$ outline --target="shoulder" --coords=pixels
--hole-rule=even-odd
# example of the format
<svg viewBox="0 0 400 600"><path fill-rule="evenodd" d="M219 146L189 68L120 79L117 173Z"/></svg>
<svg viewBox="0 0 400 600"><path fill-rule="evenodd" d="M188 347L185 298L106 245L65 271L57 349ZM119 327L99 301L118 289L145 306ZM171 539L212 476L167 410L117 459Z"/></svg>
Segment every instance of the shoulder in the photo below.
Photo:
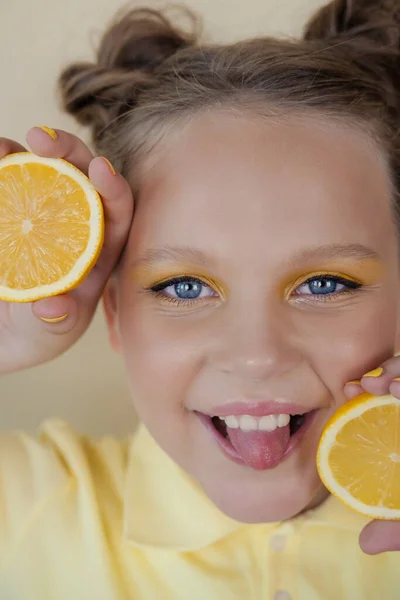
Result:
<svg viewBox="0 0 400 600"><path fill-rule="evenodd" d="M125 470L128 451L129 439L124 440L108 437L94 439L74 431L72 427L63 421L59 420L48 420L40 428L37 436L18 431L12 432L0 433L0 490L7 482L7 489L20 489L23 482L34 481L36 490L41 489L45 492L54 487L65 482L70 477L84 477L94 468L109 466L116 474Z"/></svg>
<svg viewBox="0 0 400 600"><path fill-rule="evenodd" d="M28 503L39 497L54 487L63 483L66 479L67 473L60 457L50 443L20 431L0 433L0 502L4 504L7 500L11 502L17 497L23 494Z"/></svg>
<svg viewBox="0 0 400 600"><path fill-rule="evenodd" d="M124 480L128 457L131 438L120 439L111 436L91 437L73 430L69 424L60 420L52 420L44 423L41 428L38 443L52 455L56 456L65 473L79 482L88 479L97 479L103 475L109 474L116 481Z"/></svg>
<svg viewBox="0 0 400 600"><path fill-rule="evenodd" d="M109 437L98 439L92 439L76 432L65 422L58 420L51 420L44 423L36 436L20 432L0 433L0 542L10 546L21 537L29 522L57 493L72 486L77 494L93 490L101 483L107 482L107 488L111 486L117 494L123 486L128 456L129 440L120 440Z"/></svg>

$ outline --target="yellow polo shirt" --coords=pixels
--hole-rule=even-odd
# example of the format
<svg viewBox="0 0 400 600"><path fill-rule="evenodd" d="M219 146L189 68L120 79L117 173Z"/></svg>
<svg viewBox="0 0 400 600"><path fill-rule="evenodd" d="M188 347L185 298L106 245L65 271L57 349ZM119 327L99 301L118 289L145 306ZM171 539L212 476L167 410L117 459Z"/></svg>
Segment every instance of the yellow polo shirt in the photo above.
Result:
<svg viewBox="0 0 400 600"><path fill-rule="evenodd" d="M221 514L191 478L181 471L155 443L145 429L141 428L134 438L123 442L109 438L96 441L77 435L64 422L52 421L45 424L39 440L20 433L0 435L0 600L367 600L400 600L400 553L388 553L373 557L364 555L358 547L358 535L366 520L344 507L333 498L327 500L318 508L288 522L252 525L238 523Z"/></svg>

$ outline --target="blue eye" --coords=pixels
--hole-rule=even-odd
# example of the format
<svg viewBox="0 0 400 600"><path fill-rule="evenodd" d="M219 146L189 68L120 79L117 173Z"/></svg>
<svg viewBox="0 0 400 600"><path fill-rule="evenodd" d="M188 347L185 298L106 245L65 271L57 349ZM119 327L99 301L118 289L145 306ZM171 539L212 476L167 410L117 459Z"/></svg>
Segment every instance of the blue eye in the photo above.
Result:
<svg viewBox="0 0 400 600"><path fill-rule="evenodd" d="M297 288L295 295L306 295L323 296L336 295L360 288L361 284L344 278L333 276L321 276L310 279Z"/></svg>
<svg viewBox="0 0 400 600"><path fill-rule="evenodd" d="M202 290L203 284L194 280L193 282L181 282L177 283L172 286L168 286L169 288L173 288L173 291L179 299L195 299L200 297Z"/></svg>
<svg viewBox="0 0 400 600"><path fill-rule="evenodd" d="M217 295L211 287L202 281L196 278L189 277L183 276L185 277L176 277L151 287L151 291L172 300L181 301L191 301L203 298L212 297Z"/></svg>

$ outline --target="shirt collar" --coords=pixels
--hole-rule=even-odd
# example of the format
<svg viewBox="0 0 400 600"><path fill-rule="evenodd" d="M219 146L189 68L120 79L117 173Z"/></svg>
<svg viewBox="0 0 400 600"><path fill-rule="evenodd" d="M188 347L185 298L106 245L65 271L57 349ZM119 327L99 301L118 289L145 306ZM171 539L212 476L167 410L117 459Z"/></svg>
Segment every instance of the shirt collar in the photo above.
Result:
<svg viewBox="0 0 400 600"><path fill-rule="evenodd" d="M134 545L168 549L179 551L193 551L212 544L234 532L243 525L224 515L210 500L195 481L188 475L158 446L144 426L140 426L132 442L129 459L124 501L124 538Z"/></svg>
<svg viewBox="0 0 400 600"><path fill-rule="evenodd" d="M306 519L314 525L318 525L327 526L350 530L356 532L361 532L362 529L371 519L355 512L354 510L349 508L335 497L331 495L315 509L312 509L305 513Z"/></svg>

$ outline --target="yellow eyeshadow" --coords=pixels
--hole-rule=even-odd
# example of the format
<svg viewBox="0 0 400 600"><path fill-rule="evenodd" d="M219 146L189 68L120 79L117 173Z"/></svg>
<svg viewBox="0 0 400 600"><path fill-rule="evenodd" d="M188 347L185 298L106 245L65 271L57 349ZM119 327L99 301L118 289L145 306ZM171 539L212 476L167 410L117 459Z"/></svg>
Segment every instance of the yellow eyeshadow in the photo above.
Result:
<svg viewBox="0 0 400 600"><path fill-rule="evenodd" d="M170 269L157 267L159 268L140 268L134 269L134 281L144 288L148 288L153 287L168 281L168 280L179 277L186 277L200 280L220 294L225 299L229 293L227 287L223 282L211 277L200 270L193 270L193 267L188 268L182 267Z"/></svg>
<svg viewBox="0 0 400 600"><path fill-rule="evenodd" d="M320 272L313 272L299 277L285 289L285 296L290 296L292 292L305 283L309 280L314 278L317 279L318 277L322 278L335 277L343 279L357 283L362 285L362 282L343 273L327 271Z"/></svg>
<svg viewBox="0 0 400 600"><path fill-rule="evenodd" d="M289 296L296 288L305 283L309 279L321 277L336 277L349 280L364 286L372 285L378 282L383 274L383 266L379 261L371 259L366 259L362 261L343 261L321 265L318 265L318 268L305 270L293 274L291 278L284 283L283 288L285 296Z"/></svg>
<svg viewBox="0 0 400 600"><path fill-rule="evenodd" d="M357 261L341 259L341 260L310 265L307 269L296 269L281 283L281 291L285 297L289 297L294 290L311 278L324 277L338 277L352 281L364 286L376 284L383 275L384 267L380 261L372 259L366 259ZM137 285L145 289L150 288L177 277L189 277L200 280L220 294L223 299L227 298L229 291L228 286L220 280L212 277L202 270L189 265L165 265L145 266L135 267L132 271L132 277Z"/></svg>

